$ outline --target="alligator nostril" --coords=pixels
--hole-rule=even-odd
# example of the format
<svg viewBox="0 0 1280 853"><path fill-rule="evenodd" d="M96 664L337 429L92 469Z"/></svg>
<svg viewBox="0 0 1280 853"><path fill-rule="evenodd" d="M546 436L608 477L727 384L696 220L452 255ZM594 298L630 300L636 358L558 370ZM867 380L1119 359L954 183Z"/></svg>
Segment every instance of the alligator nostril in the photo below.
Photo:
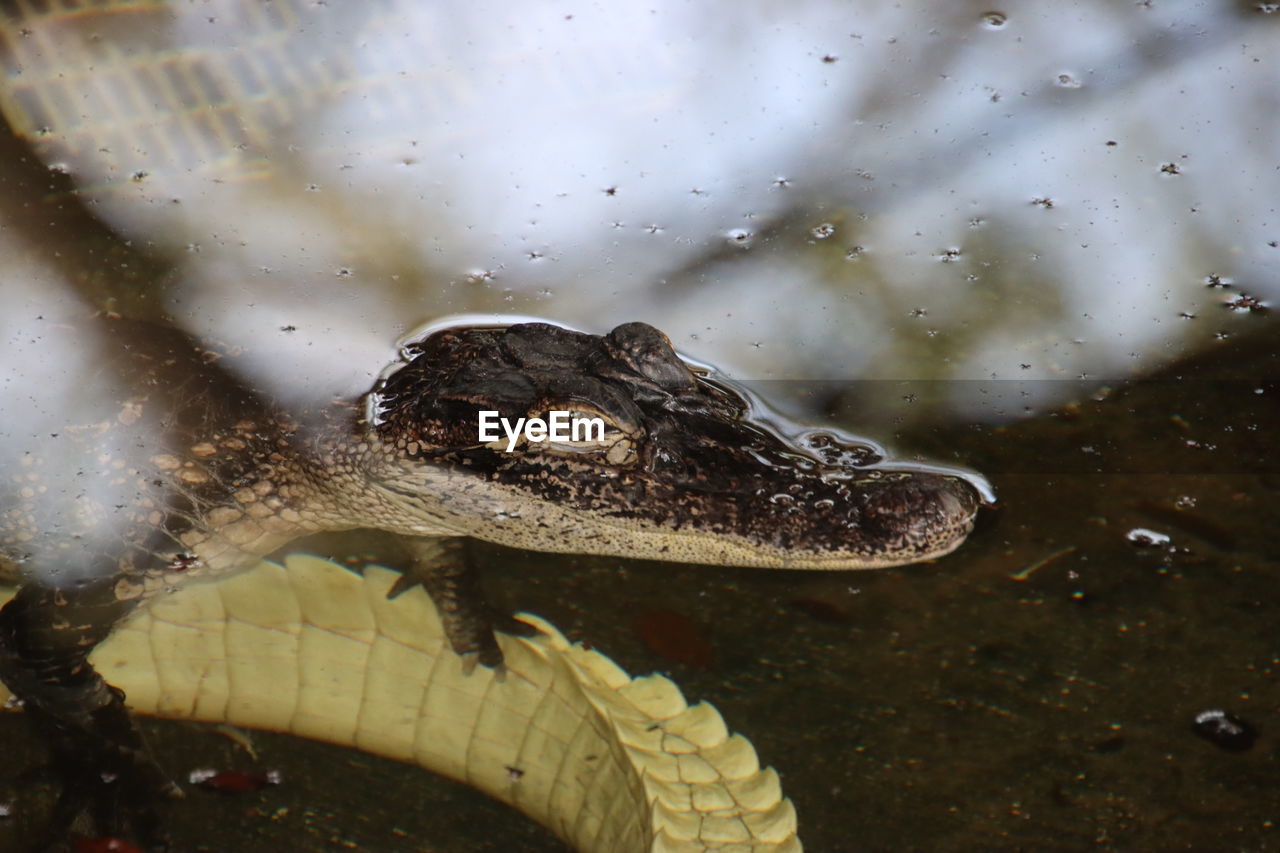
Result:
<svg viewBox="0 0 1280 853"><path fill-rule="evenodd" d="M945 514L952 517L972 517L984 502L983 495L970 483L962 479L951 477L947 477L942 480L945 487L942 496L942 507Z"/></svg>
<svg viewBox="0 0 1280 853"><path fill-rule="evenodd" d="M965 512L961 499L954 489L949 489L941 490L939 498L939 504L942 514L948 517L957 517Z"/></svg>

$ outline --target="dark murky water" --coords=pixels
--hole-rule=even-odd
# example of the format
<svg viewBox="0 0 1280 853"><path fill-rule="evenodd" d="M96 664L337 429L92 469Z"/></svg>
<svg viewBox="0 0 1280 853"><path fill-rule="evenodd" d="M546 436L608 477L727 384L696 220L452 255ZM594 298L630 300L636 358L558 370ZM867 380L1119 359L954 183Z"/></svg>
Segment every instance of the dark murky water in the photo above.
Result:
<svg viewBox="0 0 1280 853"><path fill-rule="evenodd" d="M214 153L165 129L171 104L111 97L138 85L105 73L64 84L86 106L27 101L59 45L57 29L5 27L8 120L27 134L2 143L0 414L11 424L83 377L73 357L40 344L34 318L101 307L173 322L263 354L256 382L286 400L361 390L405 330L446 312L500 310L541 314L596 331L631 318L655 322L692 355L719 363L788 406L898 448L986 472L1001 498L960 552L933 564L862 574L775 573L484 550L493 600L539 613L636 673L664 670L691 699L708 698L781 774L809 850L1274 849L1280 764L1275 596L1280 370L1269 308L1280 234L1273 212L1277 17L1265 5L1075 5L1067 12L956 3L943 13L871 11L846 21L834 4L808 3L785 25L740 18L684 19L665 6L641 22L546 8L501 46L482 37L492 23L455 14L386 21L351 11L270 25L280 39L239 45L329 76L328 98L272 101L269 66L231 72L243 90L186 97L243 123ZM559 850L516 813L420 771L334 748L261 734L261 764L282 769L284 784L234 799L196 791L174 809L174 833L190 850ZM247 31L242 4L221 2L203 23L174 12L146 27L90 26L98 40L216 62ZM157 723L153 740L176 775L201 764L253 764L231 741L202 727ZM1192 731L1197 713L1225 709L1259 731L1251 748L1229 751ZM696 654L658 653L639 611L684 626ZM0 718L8 772L36 762L20 719ZM366 46L404 29L437 50L384 47L384 67ZM433 106L396 107L406 74ZM128 119L94 141L104 103ZM1155 377L1098 391L1097 377ZM23 827L0 819L0 849ZM651 62L631 61L632 43L652 48ZM301 4L276 3L289 14L325 15Z"/></svg>

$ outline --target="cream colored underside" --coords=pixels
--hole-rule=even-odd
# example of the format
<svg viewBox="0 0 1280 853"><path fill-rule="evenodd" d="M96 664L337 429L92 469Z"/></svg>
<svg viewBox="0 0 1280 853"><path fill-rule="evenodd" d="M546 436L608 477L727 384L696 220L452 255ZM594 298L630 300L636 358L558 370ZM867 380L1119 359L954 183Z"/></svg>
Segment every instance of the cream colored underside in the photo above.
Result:
<svg viewBox="0 0 1280 853"><path fill-rule="evenodd" d="M120 627L92 658L107 679L125 689L131 707L144 714L289 732L402 760L465 782L522 811L584 853L716 851L800 852L795 813L772 768L761 769L750 742L728 732L718 712L705 702L689 707L673 682L657 675L632 679L605 656L568 642L554 627L537 617L522 616L543 631L535 638L500 637L508 671L504 681L482 667L464 676L460 659L447 650L434 607L419 588L390 601L385 596L397 574L371 566L363 578L329 561L295 554L282 566L270 562L221 583L192 586L157 602Z"/></svg>

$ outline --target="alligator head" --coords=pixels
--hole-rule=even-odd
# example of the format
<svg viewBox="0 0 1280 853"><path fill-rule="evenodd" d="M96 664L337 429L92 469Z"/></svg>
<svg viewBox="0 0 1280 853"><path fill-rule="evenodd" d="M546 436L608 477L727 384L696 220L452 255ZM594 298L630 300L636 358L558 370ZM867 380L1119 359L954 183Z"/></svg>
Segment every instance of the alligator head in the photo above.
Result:
<svg viewBox="0 0 1280 853"><path fill-rule="evenodd" d="M538 322L504 327L451 327L405 347L406 363L386 377L368 398L363 430L396 461L371 474L390 492L410 498L417 469L450 472L452 500L483 508L486 524L465 530L467 513L445 511L455 531L513 546L548 551L607 554L689 562L786 568L853 569L893 566L942 556L957 547L970 530L982 498L971 475L944 469L884 463L871 446L851 447L834 435L810 433L806 447L754 418L745 395L729 385L692 371L661 332L643 323L627 323L600 337ZM547 417L556 410L571 419L599 418L604 429L546 440L480 429L495 422Z"/></svg>

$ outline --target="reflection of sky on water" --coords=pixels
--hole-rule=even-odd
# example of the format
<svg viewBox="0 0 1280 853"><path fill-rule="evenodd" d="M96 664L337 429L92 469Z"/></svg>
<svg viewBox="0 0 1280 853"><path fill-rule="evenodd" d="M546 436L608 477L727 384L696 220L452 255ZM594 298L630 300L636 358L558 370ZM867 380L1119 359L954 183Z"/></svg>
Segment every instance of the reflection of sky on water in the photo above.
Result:
<svg viewBox="0 0 1280 853"><path fill-rule="evenodd" d="M34 22L9 58L12 118L44 110L31 129L36 147L90 188L95 210L122 232L175 251L181 271L170 301L193 329L251 345L265 356L263 381L275 384L283 367L312 394L359 389L399 333L442 313L479 310L535 313L600 331L628 318L664 327L681 348L747 376L1065 377L1123 374L1242 328L1252 319L1219 306L1241 290L1263 297L1280 227L1273 220L1277 21L1251 9L1190 4L1004 4L999 11L966 2L929 10L815 1L783 7L662 3L629 8L487 3L441 11L424 4L272 4L274 19L253 3L224 0L120 19L91 15ZM55 55L71 106L34 108L41 65ZM153 75L134 96L121 65ZM1236 280L1236 291L1205 288L1210 272Z"/></svg>

